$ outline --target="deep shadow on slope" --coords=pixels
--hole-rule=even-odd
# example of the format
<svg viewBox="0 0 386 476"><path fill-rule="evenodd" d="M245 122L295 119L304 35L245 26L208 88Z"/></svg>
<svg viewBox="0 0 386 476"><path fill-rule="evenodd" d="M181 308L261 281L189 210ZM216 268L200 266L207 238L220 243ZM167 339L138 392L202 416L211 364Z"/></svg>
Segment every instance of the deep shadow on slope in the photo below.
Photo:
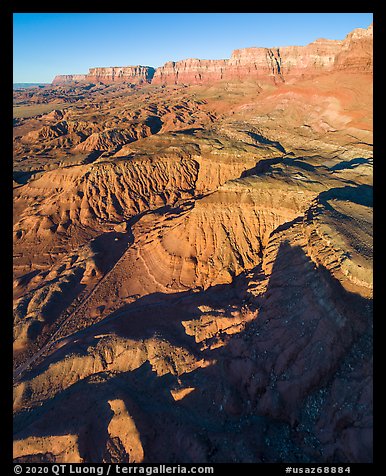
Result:
<svg viewBox="0 0 386 476"><path fill-rule="evenodd" d="M69 344L51 354L48 358L35 368L25 373L20 381L28 380L45 371L50 365L60 361L67 353L72 351L81 356L86 356L88 352L89 339L90 333L94 334L109 332L125 338L139 341L156 336L167 341L176 346L183 346L199 358L200 354L199 348L196 344L193 336L187 335L180 321L199 319L202 313L197 306L206 305L228 309L239 306L242 299L245 295L247 283L243 273L231 285L215 285L204 291L185 291L168 294L158 292L143 296L132 303L126 304L102 320L71 335L71 341L78 341L74 344ZM223 314L217 311L218 315ZM216 310L212 314L216 315Z"/></svg>
<svg viewBox="0 0 386 476"><path fill-rule="evenodd" d="M183 206L175 206L167 205L154 210L146 210L134 216L125 222L126 232L108 231L101 234L89 242L90 247L94 253L95 265L101 275L99 279L95 278L95 282L89 290L80 281L83 275L81 270L76 270L74 283L67 287L66 292L57 293L47 305L45 311L46 317L44 324L38 321L36 326L32 326L30 331L35 340L32 345L24 353L19 353L15 361L17 367L16 372L25 365L26 360L45 346L49 346L52 336L58 339L57 331L67 323L76 309L93 293L97 291L99 285L104 280L117 264L127 249L134 241L132 230L133 225L147 213L178 213L186 211L186 207L193 207L193 201L186 201ZM31 272L21 277L21 281L27 280L28 276L32 277ZM44 282L44 285L55 284L55 279L50 282Z"/></svg>
<svg viewBox="0 0 386 476"><path fill-rule="evenodd" d="M261 135L251 131L246 131L246 134L250 136L253 140L259 143L268 145L272 146L278 150L283 153L287 153L286 152L283 146L277 141L273 141Z"/></svg>
<svg viewBox="0 0 386 476"><path fill-rule="evenodd" d="M330 170L336 171L349 169L353 169L359 166L360 165L369 163L369 159L358 157L359 158L355 158L348 161L343 161L331 167L330 166Z"/></svg>
<svg viewBox="0 0 386 476"><path fill-rule="evenodd" d="M353 186L349 186L333 188L321 193L318 198L321 203L327 208L331 209L331 207L328 203L328 200L335 200L333 199L348 201L352 202L356 204L368 207L373 207L373 186L364 184L363 185Z"/></svg>
<svg viewBox="0 0 386 476"><path fill-rule="evenodd" d="M262 159L257 162L255 167L244 171L241 175L240 178L246 177L252 175L264 174L273 170L272 166L279 164L304 170L310 172L315 172L319 169L324 171L331 170L335 171L340 170L352 169L362 164L368 163L368 159L359 158L355 158L350 161L343 161L332 167L327 167L324 163L326 159L325 157L315 156L296 156L290 153L267 159Z"/></svg>
<svg viewBox="0 0 386 476"><path fill-rule="evenodd" d="M322 266L316 267L301 248L284 243L279 248L266 293L259 301L260 312L257 318L240 333L229 337L224 347L203 351L203 357L216 360L214 364L177 377L169 374L158 378L147 363L135 371L112 375L98 374L76 384L30 411L20 412L15 419L15 433L18 438L29 436L79 434L79 450L85 461L99 462L106 458L105 443L108 438L106 430L111 414L107 400L119 398L123 400L139 432L147 463L171 462L313 462L317 463L372 462L371 437L362 424L371 414L371 394L365 401L355 400L363 394L362 384L372 375L362 375L371 368L367 364L371 359L371 301L349 292ZM113 332L125 337L149 332L148 322L167 339L171 334L162 322L156 307L148 314L142 312L140 328L135 328L127 307L121 310ZM166 296L158 295L147 296L146 300L161 303L169 302L180 308L180 321L190 318L185 311L211 301L214 289L197 293L189 292ZM174 402L169 390L177 386L194 387L194 391L178 402ZM243 292L234 296L239 305L247 298L253 305L254 297ZM340 407L349 402L348 410L340 408L331 413L329 409L339 400ZM108 318L97 327L106 326L105 332L113 321ZM220 290L233 294L234 283ZM338 397L335 388L342 381L348 384L341 386ZM318 427L322 420L325 438ZM350 440L346 438L349 429L351 433ZM176 315L176 329L180 326Z"/></svg>

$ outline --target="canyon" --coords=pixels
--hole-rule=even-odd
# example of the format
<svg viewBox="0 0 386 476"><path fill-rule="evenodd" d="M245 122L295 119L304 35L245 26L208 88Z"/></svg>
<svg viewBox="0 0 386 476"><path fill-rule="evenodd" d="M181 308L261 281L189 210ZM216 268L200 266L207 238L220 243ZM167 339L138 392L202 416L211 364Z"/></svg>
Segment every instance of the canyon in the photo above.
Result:
<svg viewBox="0 0 386 476"><path fill-rule="evenodd" d="M50 86L14 91L13 159L14 417L14 462L87 463L371 463L373 458L372 383L373 230L372 71L372 25L349 33L344 40L320 39L304 47L236 49L228 60L181 60L156 68L138 66L91 68L87 75L58 75Z"/></svg>

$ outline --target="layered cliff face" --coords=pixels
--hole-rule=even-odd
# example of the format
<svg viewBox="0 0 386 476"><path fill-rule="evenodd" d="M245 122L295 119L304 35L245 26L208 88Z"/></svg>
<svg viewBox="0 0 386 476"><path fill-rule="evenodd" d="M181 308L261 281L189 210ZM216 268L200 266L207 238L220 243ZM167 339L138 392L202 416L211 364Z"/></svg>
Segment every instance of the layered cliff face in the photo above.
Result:
<svg viewBox="0 0 386 476"><path fill-rule="evenodd" d="M227 72L227 60L211 60L188 59L175 62L173 61L167 62L164 66L156 69L152 83L155 84L195 84L215 82L224 79L224 76Z"/></svg>
<svg viewBox="0 0 386 476"><path fill-rule="evenodd" d="M87 75L85 74L69 74L67 75L57 75L52 82L53 85L58 84L66 84L76 82L82 82L87 81Z"/></svg>
<svg viewBox="0 0 386 476"><path fill-rule="evenodd" d="M100 67L90 68L88 74L81 74L57 75L52 82L52 84L66 84L76 82L87 82L91 83L96 82L108 83L121 82L126 82L132 84L150 83L154 75L155 69L151 67L137 65L139 66L113 67Z"/></svg>
<svg viewBox="0 0 386 476"><path fill-rule="evenodd" d="M278 48L247 48L235 50L229 60L207 60L189 59L181 61L166 63L163 67L157 68L152 83L157 84L203 84L223 80L255 80L276 82L291 81L302 78L310 77L340 69L352 71L372 72L372 47L373 29L371 24L367 29L357 29L350 33L343 41L335 40L320 39L306 46L294 46Z"/></svg>
<svg viewBox="0 0 386 476"><path fill-rule="evenodd" d="M257 47L234 50L230 59L214 60L189 59L168 62L163 66L156 69L146 66L106 67L90 68L89 73L85 75L63 75L55 77L53 84L69 83L76 81L99 82L107 83L118 82L128 82L134 84L150 82L154 84L206 84L220 81L251 80L267 81L277 83L315 76L337 70L342 70L358 72L372 72L372 54L373 26L371 25L366 29L357 29L347 35L343 41L337 40L319 39L305 46L295 46L276 48L261 48Z"/></svg>
<svg viewBox="0 0 386 476"><path fill-rule="evenodd" d="M147 66L129 66L125 67L106 67L90 68L89 72L86 79L91 82L128 82L133 84L137 84L151 81L153 77L155 70L154 68Z"/></svg>
<svg viewBox="0 0 386 476"><path fill-rule="evenodd" d="M342 43L342 47L335 59L335 69L356 72L372 72L373 68L373 25L371 25L366 29L357 29L348 34L344 41Z"/></svg>

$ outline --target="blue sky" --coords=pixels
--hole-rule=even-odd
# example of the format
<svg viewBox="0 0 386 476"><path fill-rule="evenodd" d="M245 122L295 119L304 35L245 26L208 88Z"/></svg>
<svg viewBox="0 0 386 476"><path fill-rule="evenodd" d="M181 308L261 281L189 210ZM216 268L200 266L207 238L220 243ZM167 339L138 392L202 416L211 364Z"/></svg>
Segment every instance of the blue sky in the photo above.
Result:
<svg viewBox="0 0 386 476"><path fill-rule="evenodd" d="M318 38L342 39L352 30L359 27L366 28L373 20L373 13L93 13L18 13L13 16L13 44L14 82L51 82L55 74L87 73L90 67L103 66L122 66L139 64L157 67L170 60L175 61L191 57L205 59L228 59L234 49L254 46L269 47L307 44Z"/></svg>

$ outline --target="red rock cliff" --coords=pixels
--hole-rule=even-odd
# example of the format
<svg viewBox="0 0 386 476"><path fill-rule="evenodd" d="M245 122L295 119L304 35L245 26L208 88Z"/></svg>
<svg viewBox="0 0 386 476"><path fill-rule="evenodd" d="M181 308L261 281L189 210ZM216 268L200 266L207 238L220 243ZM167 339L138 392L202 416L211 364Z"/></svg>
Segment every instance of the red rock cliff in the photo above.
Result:
<svg viewBox="0 0 386 476"><path fill-rule="evenodd" d="M106 67L90 68L88 75L61 75L55 77L53 84L81 81L110 83L117 82L167 84L202 84L225 80L252 80L280 82L284 81L290 82L303 77L311 77L337 70L365 73L372 71L373 42L373 26L371 25L366 29L358 28L349 33L344 40L337 40L319 39L305 46L293 46L277 48L265 48L255 47L234 50L230 59L213 60L187 59L175 62L170 60L163 66L156 69L146 66Z"/></svg>
<svg viewBox="0 0 386 476"><path fill-rule="evenodd" d="M372 72L373 68L373 26L372 24L366 29L357 29L348 34L343 42L340 51L336 57L334 66L338 69L366 72Z"/></svg>
<svg viewBox="0 0 386 476"><path fill-rule="evenodd" d="M146 82L150 82L153 77L155 70L154 68L147 66L141 66L114 67L102 67L90 68L87 76L87 80L93 82L108 82L106 83L115 82L128 82L136 84Z"/></svg>
<svg viewBox="0 0 386 476"><path fill-rule="evenodd" d="M206 83L221 80L242 80L249 79L268 80L276 82L295 80L300 77L311 77L338 69L343 69L355 72L372 72L372 64L373 28L371 24L367 29L357 29L347 35L343 41L337 40L319 39L305 46L294 46L278 48L246 48L233 51L230 59L218 60L208 60L190 59L174 62L169 62L156 70L152 83L159 84L177 84L181 83L190 84Z"/></svg>
<svg viewBox="0 0 386 476"><path fill-rule="evenodd" d="M159 84L175 84L184 83L188 84L197 83L208 83L225 79L225 76L228 72L228 60L211 60L187 59L175 62L171 61L166 63L163 67L157 68L152 83Z"/></svg>
<svg viewBox="0 0 386 476"><path fill-rule="evenodd" d="M100 82L104 83L121 82L126 82L136 84L146 82L150 82L153 77L155 70L154 68L147 66L139 66L111 67L100 67L90 68L88 74L72 75L57 75L51 84L62 84L76 82Z"/></svg>
<svg viewBox="0 0 386 476"><path fill-rule="evenodd" d="M53 81L52 80L52 84L63 84L77 82L81 82L86 81L86 76L88 75L82 74L71 74L67 75L56 75Z"/></svg>

